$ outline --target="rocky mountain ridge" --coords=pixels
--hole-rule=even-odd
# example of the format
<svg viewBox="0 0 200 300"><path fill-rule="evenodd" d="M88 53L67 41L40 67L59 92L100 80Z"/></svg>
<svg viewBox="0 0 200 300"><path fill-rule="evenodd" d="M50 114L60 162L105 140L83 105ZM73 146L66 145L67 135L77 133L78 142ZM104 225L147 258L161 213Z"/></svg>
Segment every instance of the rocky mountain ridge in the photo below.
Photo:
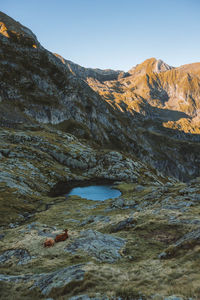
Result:
<svg viewBox="0 0 200 300"><path fill-rule="evenodd" d="M85 68L79 65L74 63L71 61L65 59L61 56L59 54L55 54L55 56L59 58L66 67L76 76L86 81L87 81L88 78L92 78L97 80L101 82L113 80L117 80L118 78L122 78L128 76L129 74L128 72L111 70L111 69L104 70L96 68L97 69L91 68Z"/></svg>

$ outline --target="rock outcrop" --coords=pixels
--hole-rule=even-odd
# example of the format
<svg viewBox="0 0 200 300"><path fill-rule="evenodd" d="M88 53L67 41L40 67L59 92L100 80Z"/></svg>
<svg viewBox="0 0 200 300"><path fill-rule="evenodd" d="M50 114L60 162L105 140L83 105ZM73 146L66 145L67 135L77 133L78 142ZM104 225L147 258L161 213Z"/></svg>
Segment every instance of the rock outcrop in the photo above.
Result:
<svg viewBox="0 0 200 300"><path fill-rule="evenodd" d="M119 251L124 246L125 242L125 240L118 238L113 237L109 235L103 234L99 232L91 230L85 230L87 231L82 231L79 238L78 238L69 245L65 250L69 252L74 253L79 249L80 249L86 252L93 257L100 261L111 263L121 258L121 254L120 256Z"/></svg>

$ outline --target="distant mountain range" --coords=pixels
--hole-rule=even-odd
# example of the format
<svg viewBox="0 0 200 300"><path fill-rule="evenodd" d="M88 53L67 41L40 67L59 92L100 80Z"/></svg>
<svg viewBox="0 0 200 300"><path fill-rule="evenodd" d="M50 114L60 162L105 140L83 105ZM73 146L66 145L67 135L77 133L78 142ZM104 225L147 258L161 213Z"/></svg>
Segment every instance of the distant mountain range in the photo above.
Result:
<svg viewBox="0 0 200 300"><path fill-rule="evenodd" d="M76 76L84 80L107 101L123 109L125 106L131 112L135 111L149 117L158 118L163 120L163 126L192 133L200 133L200 63L194 63L181 66L176 68L168 65L160 59L151 58L132 68L128 72L109 70L104 70L84 68L78 65L64 59L60 56L56 54L69 69Z"/></svg>

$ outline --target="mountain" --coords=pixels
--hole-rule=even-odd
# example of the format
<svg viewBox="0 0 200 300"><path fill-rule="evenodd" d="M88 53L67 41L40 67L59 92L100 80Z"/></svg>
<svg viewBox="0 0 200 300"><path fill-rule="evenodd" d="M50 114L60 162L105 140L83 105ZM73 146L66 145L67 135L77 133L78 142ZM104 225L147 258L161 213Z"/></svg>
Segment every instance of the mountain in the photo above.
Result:
<svg viewBox="0 0 200 300"><path fill-rule="evenodd" d="M112 104L116 106L125 107L131 112L136 111L152 119L158 118L164 121L162 126L166 127L181 130L187 133L199 133L200 83L200 63L187 65L176 68L170 67L161 60L156 60L155 58L151 58L131 69L128 77L110 82L105 82L100 84L93 81L89 82L90 86L108 101L112 102Z"/></svg>
<svg viewBox="0 0 200 300"><path fill-rule="evenodd" d="M56 129L71 133L82 139L102 147L118 150L122 150L149 164L163 173L183 180L187 180L199 175L199 169L197 165L190 162L199 161L199 136L189 134L198 131L198 110L199 104L198 100L199 94L197 73L189 75L153 58L148 60L132 69L126 76L115 80L103 81L101 76L101 82L97 80L96 70L88 77L88 70L81 67L72 72L65 60L57 57L42 47L33 33L20 24L4 14L1 14L2 31L1 40L1 71L1 93L0 114L2 126L13 128L23 128L24 124L28 126L36 126L46 124ZM175 146L177 150L176 155L172 155ZM180 101L181 94L185 97L184 106L182 97ZM159 140L160 149L156 149ZM108 72L102 70L101 74ZM183 132L184 127L188 128Z"/></svg>
<svg viewBox="0 0 200 300"><path fill-rule="evenodd" d="M174 68L159 60L152 58L134 67L128 72L85 68L48 51L40 44L33 32L5 14L0 12L0 204L0 299L99 299L199 299L199 224L200 176L199 99L199 63ZM111 185L121 191L120 197L101 202L65 195L72 187L92 185ZM70 238L49 248L43 246L47 238L53 239L67 228Z"/></svg>
<svg viewBox="0 0 200 300"><path fill-rule="evenodd" d="M42 123L59 124L66 127L75 126L74 130L83 131L86 135L89 128L84 129L84 124L91 128L90 132L100 139L107 138L101 122L109 124L109 113L110 107L95 93L82 80L78 80L68 69L64 67L60 60L41 46L34 35L9 18L4 15L1 18L9 29L10 24L12 25L10 30L4 31L1 41L1 79L1 99L3 99L1 103L1 118L3 123L11 126L15 126L25 120L29 124L35 123L35 121ZM14 26L15 31L11 31Z"/></svg>
<svg viewBox="0 0 200 300"><path fill-rule="evenodd" d="M139 75L143 75L147 73L153 73L151 72L158 73L163 72L168 70L172 70L170 69L174 68L168 65L160 59L158 60L154 58L152 58L145 60L143 63L139 64L131 69L129 71L130 74Z"/></svg>

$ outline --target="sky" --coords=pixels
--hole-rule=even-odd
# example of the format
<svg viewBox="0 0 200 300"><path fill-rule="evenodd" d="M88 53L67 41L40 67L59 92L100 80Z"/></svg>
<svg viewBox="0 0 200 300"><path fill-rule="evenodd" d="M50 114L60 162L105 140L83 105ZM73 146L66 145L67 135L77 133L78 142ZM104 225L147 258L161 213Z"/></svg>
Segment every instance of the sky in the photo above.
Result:
<svg viewBox="0 0 200 300"><path fill-rule="evenodd" d="M59 54L65 58L86 67L121 70L127 71L137 64L141 63L146 59L153 57L164 60L168 65L177 66L194 62L200 62L200 0L2 0L0 3L0 10L30 29L35 33L40 43L48 50Z"/></svg>

